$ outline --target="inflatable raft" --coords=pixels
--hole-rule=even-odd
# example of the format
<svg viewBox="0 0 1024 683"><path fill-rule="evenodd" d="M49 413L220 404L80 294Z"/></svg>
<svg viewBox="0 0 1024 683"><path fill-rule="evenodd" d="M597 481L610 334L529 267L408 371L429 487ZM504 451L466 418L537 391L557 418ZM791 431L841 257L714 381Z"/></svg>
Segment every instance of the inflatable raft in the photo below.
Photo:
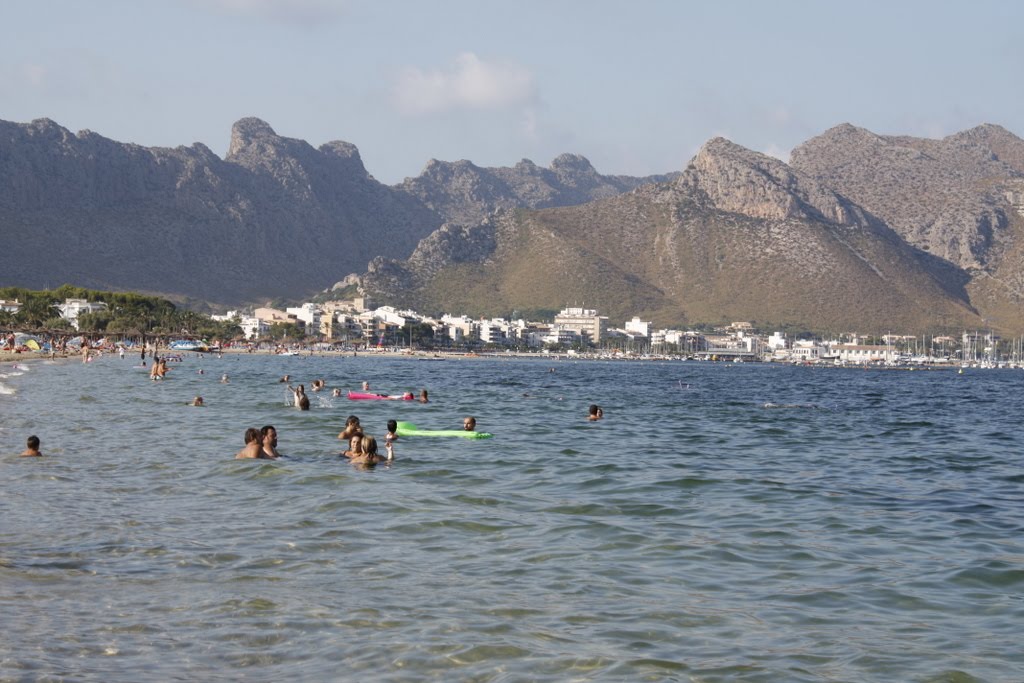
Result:
<svg viewBox="0 0 1024 683"><path fill-rule="evenodd" d="M386 395L362 392L355 392L350 390L347 397L351 400L414 400L414 396L411 394L399 395Z"/></svg>
<svg viewBox="0 0 1024 683"><path fill-rule="evenodd" d="M493 437L492 433L461 430L433 430L419 429L413 423L398 421L396 433L398 437L413 437L417 436L440 437L455 437L471 439L484 439Z"/></svg>

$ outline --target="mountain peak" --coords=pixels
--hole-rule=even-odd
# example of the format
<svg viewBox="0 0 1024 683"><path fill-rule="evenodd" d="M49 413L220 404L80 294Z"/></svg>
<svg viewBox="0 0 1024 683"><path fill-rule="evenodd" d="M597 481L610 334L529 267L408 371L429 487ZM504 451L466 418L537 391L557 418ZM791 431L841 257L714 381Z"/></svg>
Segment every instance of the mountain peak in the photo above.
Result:
<svg viewBox="0 0 1024 683"><path fill-rule="evenodd" d="M239 120L232 126L230 146L228 156L233 156L243 149L251 144L254 140L277 137L276 132L268 123L256 117L247 117Z"/></svg>
<svg viewBox="0 0 1024 683"><path fill-rule="evenodd" d="M568 153L563 153L553 160L550 167L552 171L559 172L592 173L596 172L590 161L585 157L581 155Z"/></svg>
<svg viewBox="0 0 1024 683"><path fill-rule="evenodd" d="M719 210L742 214L759 219L778 220L813 217L837 223L848 223L851 219L848 203L823 185L808 177L803 177L782 161L749 149L719 136L705 143L678 181L681 186L689 186L702 190Z"/></svg>

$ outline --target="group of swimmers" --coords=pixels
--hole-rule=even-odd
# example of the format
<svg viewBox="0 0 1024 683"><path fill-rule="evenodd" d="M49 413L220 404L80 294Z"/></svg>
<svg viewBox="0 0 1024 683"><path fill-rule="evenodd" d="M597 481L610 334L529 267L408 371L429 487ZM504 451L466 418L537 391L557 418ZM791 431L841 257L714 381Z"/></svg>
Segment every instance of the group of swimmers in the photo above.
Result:
<svg viewBox="0 0 1024 683"><path fill-rule="evenodd" d="M277 430L271 425L267 425L259 429L249 427L244 434L245 447L235 455L235 459L277 459L282 456L277 450Z"/></svg>

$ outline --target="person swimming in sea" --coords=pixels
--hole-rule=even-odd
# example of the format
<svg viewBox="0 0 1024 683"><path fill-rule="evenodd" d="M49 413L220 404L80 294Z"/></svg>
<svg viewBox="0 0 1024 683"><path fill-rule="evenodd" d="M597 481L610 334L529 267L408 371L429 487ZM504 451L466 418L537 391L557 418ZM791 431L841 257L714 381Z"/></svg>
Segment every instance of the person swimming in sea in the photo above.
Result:
<svg viewBox="0 0 1024 683"><path fill-rule="evenodd" d="M596 404L591 404L589 407L589 412L588 421L597 421L602 419L603 413L600 407Z"/></svg>
<svg viewBox="0 0 1024 683"><path fill-rule="evenodd" d="M27 438L27 449L21 453L19 457L42 457L42 454L39 449L40 445L40 441L39 437L35 435L32 435Z"/></svg>
<svg viewBox="0 0 1024 683"><path fill-rule="evenodd" d="M244 437L245 441L245 447L235 455L235 459L258 459L264 457L262 454L262 447L260 430L251 427L246 430Z"/></svg>
<svg viewBox="0 0 1024 683"><path fill-rule="evenodd" d="M349 457L349 461L353 464L365 466L372 466L384 461L393 459L393 454L389 453L387 458L379 455L377 442L375 438L371 436L364 436L360 438L359 451L354 453Z"/></svg>

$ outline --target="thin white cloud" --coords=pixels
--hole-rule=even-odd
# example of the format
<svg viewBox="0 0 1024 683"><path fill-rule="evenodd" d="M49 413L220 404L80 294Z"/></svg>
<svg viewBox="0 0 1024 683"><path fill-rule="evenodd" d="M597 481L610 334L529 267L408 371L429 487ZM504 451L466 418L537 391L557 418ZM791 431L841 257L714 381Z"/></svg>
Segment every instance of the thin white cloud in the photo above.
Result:
<svg viewBox="0 0 1024 683"><path fill-rule="evenodd" d="M503 109L525 105L535 100L535 88L533 76L526 68L510 62L494 61L484 61L474 54L467 52L459 55L448 70L424 70L417 67L409 67L400 76L393 90L394 101L402 113L412 115L436 113L462 109L478 110Z"/></svg>

